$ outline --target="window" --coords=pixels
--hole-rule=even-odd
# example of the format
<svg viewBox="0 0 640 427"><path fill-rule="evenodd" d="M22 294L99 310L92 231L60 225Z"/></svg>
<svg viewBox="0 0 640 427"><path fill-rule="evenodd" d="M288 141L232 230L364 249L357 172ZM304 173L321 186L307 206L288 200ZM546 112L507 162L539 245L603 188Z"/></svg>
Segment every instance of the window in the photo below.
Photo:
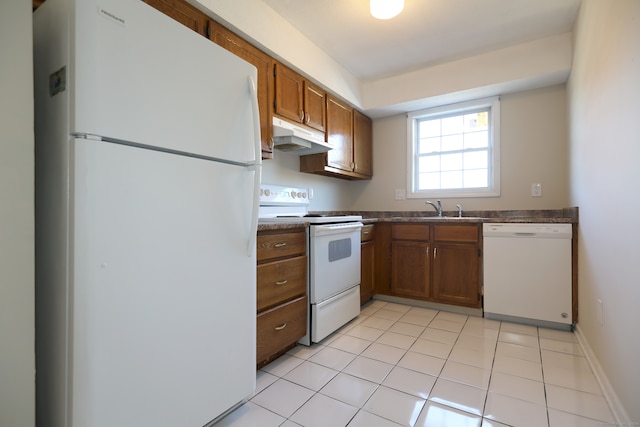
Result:
<svg viewBox="0 0 640 427"><path fill-rule="evenodd" d="M408 114L407 150L408 154L408 186L407 197L412 198L443 197L487 197L500 196L499 150L499 125L500 107L498 97L418 111Z"/></svg>

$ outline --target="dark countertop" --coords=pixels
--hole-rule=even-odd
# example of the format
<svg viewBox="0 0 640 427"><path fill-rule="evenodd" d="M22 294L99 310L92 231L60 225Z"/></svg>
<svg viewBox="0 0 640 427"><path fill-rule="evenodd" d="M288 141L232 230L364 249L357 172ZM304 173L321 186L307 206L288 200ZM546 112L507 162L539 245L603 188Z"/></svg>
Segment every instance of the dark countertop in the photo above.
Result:
<svg viewBox="0 0 640 427"><path fill-rule="evenodd" d="M457 211L445 211L442 218L437 217L432 210L426 211L355 211L313 212L324 214L338 214L361 215L364 223L385 222L418 222L441 223L495 223L499 222L516 223L578 223L578 207L546 210L513 210L491 211L463 211L463 217L459 219Z"/></svg>
<svg viewBox="0 0 640 427"><path fill-rule="evenodd" d="M288 223L260 223L259 221L257 231L274 230L285 230L305 228L310 224L308 222Z"/></svg>
<svg viewBox="0 0 640 427"><path fill-rule="evenodd" d="M378 222L391 223L445 223L449 224L464 223L562 223L578 224L578 207L569 208L548 210L514 210L492 211L463 211L463 217L458 219L456 211L443 212L443 218L435 217L435 212L429 211L316 211L310 212L327 215L361 215L363 218L362 223L369 224ZM280 223L274 224L260 223L257 230L274 230L307 227L309 223Z"/></svg>

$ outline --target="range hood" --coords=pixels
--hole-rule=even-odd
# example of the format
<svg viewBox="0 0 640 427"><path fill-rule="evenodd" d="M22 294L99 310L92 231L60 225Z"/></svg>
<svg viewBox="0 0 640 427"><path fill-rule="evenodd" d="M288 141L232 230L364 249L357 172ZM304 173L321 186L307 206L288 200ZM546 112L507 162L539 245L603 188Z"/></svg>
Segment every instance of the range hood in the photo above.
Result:
<svg viewBox="0 0 640 427"><path fill-rule="evenodd" d="M312 154L324 152L328 151L333 148L330 144L324 141L324 133L306 128L275 117L273 117L273 126L274 148L284 151L295 152L300 155Z"/></svg>

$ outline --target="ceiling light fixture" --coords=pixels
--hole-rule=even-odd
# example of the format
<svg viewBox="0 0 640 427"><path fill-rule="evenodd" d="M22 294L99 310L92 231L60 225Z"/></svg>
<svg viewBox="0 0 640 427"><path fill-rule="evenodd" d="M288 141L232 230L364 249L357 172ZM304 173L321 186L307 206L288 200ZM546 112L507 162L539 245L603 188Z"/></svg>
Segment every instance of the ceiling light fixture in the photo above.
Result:
<svg viewBox="0 0 640 427"><path fill-rule="evenodd" d="M390 19L396 16L401 13L404 7L404 0L370 0L370 12L373 17L383 20Z"/></svg>

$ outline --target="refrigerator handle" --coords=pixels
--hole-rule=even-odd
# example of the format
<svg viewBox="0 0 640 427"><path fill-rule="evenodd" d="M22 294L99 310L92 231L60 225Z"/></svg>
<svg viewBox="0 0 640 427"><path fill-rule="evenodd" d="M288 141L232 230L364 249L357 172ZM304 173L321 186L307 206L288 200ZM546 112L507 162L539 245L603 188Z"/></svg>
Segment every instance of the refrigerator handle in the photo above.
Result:
<svg viewBox="0 0 640 427"><path fill-rule="evenodd" d="M257 91L256 83L250 75L248 79L252 107L254 127L254 159L251 163L253 164L254 178L251 224L247 250L248 257L251 257L255 250L257 235L258 213L259 203L262 166L261 149L260 120L258 104Z"/></svg>

